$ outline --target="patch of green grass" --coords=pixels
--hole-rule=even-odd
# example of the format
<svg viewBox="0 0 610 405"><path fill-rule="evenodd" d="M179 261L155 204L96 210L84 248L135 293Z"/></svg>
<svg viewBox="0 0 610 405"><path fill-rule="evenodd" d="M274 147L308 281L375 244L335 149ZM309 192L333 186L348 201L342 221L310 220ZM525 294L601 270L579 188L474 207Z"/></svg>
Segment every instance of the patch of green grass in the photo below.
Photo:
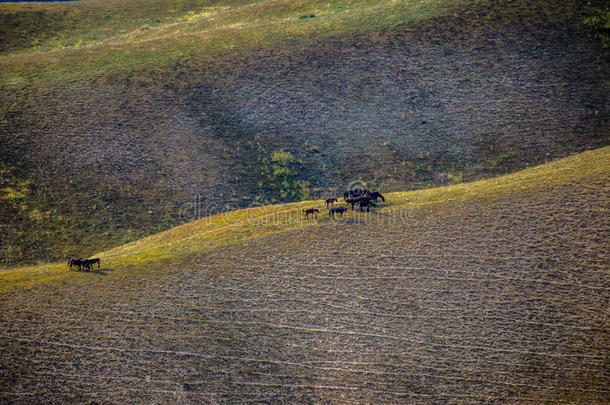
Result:
<svg viewBox="0 0 610 405"><path fill-rule="evenodd" d="M115 269L131 265L136 265L183 256L274 234L312 227L330 225L330 220L323 209L323 200L316 200L238 210L203 218L110 250L95 255L101 258L103 267ZM492 198L501 198L520 191L570 183L585 178L600 179L602 184L607 184L610 179L610 147L605 147L511 174L474 182L406 192L387 193L386 197L389 204L378 211L388 213L424 205ZM0 271L0 290L75 276L84 277L87 273L68 272L65 263L7 269ZM302 208L317 207L322 211L319 219L303 221ZM347 217L355 214L350 212Z"/></svg>

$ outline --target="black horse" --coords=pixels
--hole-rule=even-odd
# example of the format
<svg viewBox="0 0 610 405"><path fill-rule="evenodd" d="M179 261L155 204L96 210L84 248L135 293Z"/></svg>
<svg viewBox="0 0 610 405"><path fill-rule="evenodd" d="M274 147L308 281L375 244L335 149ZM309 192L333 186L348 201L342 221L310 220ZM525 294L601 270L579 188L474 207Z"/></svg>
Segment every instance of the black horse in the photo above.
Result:
<svg viewBox="0 0 610 405"><path fill-rule="evenodd" d="M381 193L377 192L368 192L364 195L374 200L381 198L382 201L385 202L385 198L384 197Z"/></svg>
<svg viewBox="0 0 610 405"><path fill-rule="evenodd" d="M329 215L333 220L335 214L339 214L342 218L344 214L348 209L347 207L340 206L338 207L333 207L329 209Z"/></svg>

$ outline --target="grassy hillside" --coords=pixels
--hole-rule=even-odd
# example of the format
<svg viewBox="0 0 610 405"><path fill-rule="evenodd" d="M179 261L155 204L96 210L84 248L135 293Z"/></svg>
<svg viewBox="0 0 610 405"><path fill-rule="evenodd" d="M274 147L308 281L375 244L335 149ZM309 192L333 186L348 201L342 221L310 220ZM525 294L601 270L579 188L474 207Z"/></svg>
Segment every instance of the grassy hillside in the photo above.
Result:
<svg viewBox="0 0 610 405"><path fill-rule="evenodd" d="M94 254L102 259L106 267L113 268L134 265L145 265L150 261L172 260L209 250L250 240L293 231L311 229L313 233L321 226L326 227L335 225L324 209L323 199L245 209L205 217L116 248ZM475 182L413 191L387 193L388 204L384 204L373 214L351 212L342 223L366 221L381 222L388 221L388 225L400 227L411 219L418 221L419 210L425 206L452 203L471 203L475 201L504 199L511 194L527 190L545 189L579 182L583 179L598 185L598 197L602 199L607 195L607 184L610 179L610 146L511 174ZM57 264L7 269L0 272L0 288L4 289L71 277L80 277L85 275L66 271L65 262ZM315 220L304 220L302 209L316 206L321 209L321 215ZM607 208L605 203L601 212Z"/></svg>
<svg viewBox="0 0 610 405"><path fill-rule="evenodd" d="M610 171L610 146L501 177L432 189L390 193L386 205L369 214L355 214L332 223L326 216L304 222L299 209L323 204L313 201L243 210L202 219L102 253L102 269L87 273L70 272L62 265L1 271L0 320L0 402L212 402L373 403L546 403L603 404L608 402L610 340L608 223Z"/></svg>
<svg viewBox="0 0 610 405"><path fill-rule="evenodd" d="M608 144L608 52L585 22L591 8L578 1L561 2L520 0L511 2L461 1L212 1L142 2L134 0L46 4L0 4L2 39L0 58L0 194L0 264L47 262L115 246L180 224L182 211L199 195L204 212L218 212L283 200L282 185L270 170L273 152L284 151L295 157L290 169L297 180L307 184L312 198L337 192L357 178L385 192L469 181L505 173Z"/></svg>

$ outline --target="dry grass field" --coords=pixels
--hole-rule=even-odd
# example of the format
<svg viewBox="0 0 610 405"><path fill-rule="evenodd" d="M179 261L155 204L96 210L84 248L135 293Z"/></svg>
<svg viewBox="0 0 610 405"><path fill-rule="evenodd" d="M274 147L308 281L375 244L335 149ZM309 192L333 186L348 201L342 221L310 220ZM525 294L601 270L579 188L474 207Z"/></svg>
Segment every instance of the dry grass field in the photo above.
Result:
<svg viewBox="0 0 610 405"><path fill-rule="evenodd" d="M485 181L389 195L387 204L368 214L353 213L333 223L324 215L304 223L295 216L304 206L321 206L319 201L242 211L206 218L101 254L103 268L90 272L71 272L61 265L5 270L0 274L0 402L93 403L415 403L606 404L610 402L610 205L610 148L604 148L511 175Z"/></svg>

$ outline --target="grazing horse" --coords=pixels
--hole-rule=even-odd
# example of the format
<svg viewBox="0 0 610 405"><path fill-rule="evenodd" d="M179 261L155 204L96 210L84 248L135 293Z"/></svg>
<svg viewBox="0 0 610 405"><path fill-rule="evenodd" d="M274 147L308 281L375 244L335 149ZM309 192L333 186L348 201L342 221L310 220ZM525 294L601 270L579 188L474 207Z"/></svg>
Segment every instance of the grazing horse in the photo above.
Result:
<svg viewBox="0 0 610 405"><path fill-rule="evenodd" d="M314 217L319 213L319 210L315 208L309 208L311 209L306 209L302 210L305 214L305 218L308 219L310 214Z"/></svg>
<svg viewBox="0 0 610 405"><path fill-rule="evenodd" d="M377 192L368 192L364 195L374 200L381 198L382 201L385 202L385 198L384 197L381 193Z"/></svg>
<svg viewBox="0 0 610 405"><path fill-rule="evenodd" d="M354 210L354 205L360 203L360 202L362 199L362 197L357 197L359 198L348 198L344 201L346 201L346 205L349 206L351 203L351 209Z"/></svg>
<svg viewBox="0 0 610 405"><path fill-rule="evenodd" d="M328 209L330 204L331 207L335 205L333 204L338 201L338 199L334 197L330 198L328 198L325 200L326 208Z"/></svg>
<svg viewBox="0 0 610 405"><path fill-rule="evenodd" d="M75 259L69 258L67 264L72 270L72 266L78 266L78 271L81 271L83 267L84 268L88 270L92 268L95 263L97 263L99 269L100 267L100 260L99 258L89 259L82 259L84 258Z"/></svg>
<svg viewBox="0 0 610 405"><path fill-rule="evenodd" d="M93 258L88 260L90 266L92 266L97 263L97 267L99 270L100 266L100 262L101 263L99 258Z"/></svg>
<svg viewBox="0 0 610 405"><path fill-rule="evenodd" d="M67 262L68 267L69 265L70 270L72 270L72 266L78 266L78 271L81 271L83 265L87 266L85 259L80 258L78 259L69 258Z"/></svg>
<svg viewBox="0 0 610 405"><path fill-rule="evenodd" d="M89 270L93 267L96 262L98 266L98 270L100 267L100 259L98 258L94 258L92 259L81 259L84 269L85 267L88 271Z"/></svg>
<svg viewBox="0 0 610 405"><path fill-rule="evenodd" d="M339 206L341 207L331 207L329 210L329 215L333 220L334 218L334 214L339 214L342 218L347 209L347 207Z"/></svg>
<svg viewBox="0 0 610 405"><path fill-rule="evenodd" d="M372 201L372 199L370 196L366 195L362 195L362 196L355 198L351 198L346 200L346 205L350 205L351 203L351 209L354 210L354 205L359 204L363 201Z"/></svg>
<svg viewBox="0 0 610 405"><path fill-rule="evenodd" d="M359 203L360 211L362 211L364 207L365 209L366 207L366 212L369 212L370 207L375 207L377 206L374 200L372 199L362 199Z"/></svg>

